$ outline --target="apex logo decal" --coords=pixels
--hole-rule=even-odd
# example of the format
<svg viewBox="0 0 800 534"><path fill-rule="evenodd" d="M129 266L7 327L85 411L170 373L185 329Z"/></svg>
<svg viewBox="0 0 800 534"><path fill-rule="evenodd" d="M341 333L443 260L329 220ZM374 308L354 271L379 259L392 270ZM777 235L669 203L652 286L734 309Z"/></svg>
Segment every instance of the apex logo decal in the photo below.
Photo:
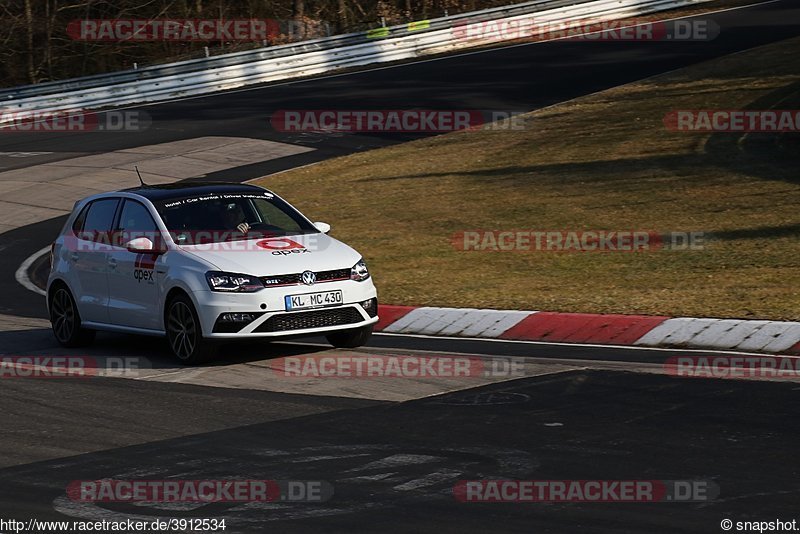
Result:
<svg viewBox="0 0 800 534"><path fill-rule="evenodd" d="M272 250L271 255L284 255L310 253L310 251L305 246L290 239L284 238L272 238L259 241L255 244L261 248Z"/></svg>
<svg viewBox="0 0 800 534"><path fill-rule="evenodd" d="M138 254L135 261L134 277L140 284L143 280L151 285L155 282L153 277L156 259L159 256L151 254Z"/></svg>

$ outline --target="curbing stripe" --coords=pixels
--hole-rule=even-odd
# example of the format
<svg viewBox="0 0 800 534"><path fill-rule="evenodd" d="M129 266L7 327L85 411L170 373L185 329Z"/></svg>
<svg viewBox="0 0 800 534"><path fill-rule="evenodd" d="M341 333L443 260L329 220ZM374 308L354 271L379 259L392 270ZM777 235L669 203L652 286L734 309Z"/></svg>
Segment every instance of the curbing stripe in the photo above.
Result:
<svg viewBox="0 0 800 534"><path fill-rule="evenodd" d="M800 342L800 323L793 322L795 323L783 323L782 325L785 330L778 336L774 336L772 341L765 346L762 350L769 352L780 352L788 350Z"/></svg>
<svg viewBox="0 0 800 534"><path fill-rule="evenodd" d="M675 318L667 320L643 336L633 344L637 345L650 346L681 345L709 326L715 319Z"/></svg>
<svg viewBox="0 0 800 534"><path fill-rule="evenodd" d="M632 345L645 334L664 322L670 318L664 316L639 316L637 320L626 325L624 329L619 332L619 334L611 338L611 343L618 344Z"/></svg>
<svg viewBox="0 0 800 534"><path fill-rule="evenodd" d="M395 306L380 305L379 310L380 320L375 329L392 333L505 339L509 340L605 344L662 347L678 347L756 352L800 354L800 322L680 317L674 318L659 316L586 314L484 309Z"/></svg>
<svg viewBox="0 0 800 534"><path fill-rule="evenodd" d="M560 341L576 333L586 324L589 318L580 314L562 314L550 312L542 312L524 320L517 325L500 336L504 339L527 340Z"/></svg>
<svg viewBox="0 0 800 534"><path fill-rule="evenodd" d="M430 324L436 318L442 315L438 308L419 307L413 310L394 323L384 329L385 332L400 333L421 333L421 329Z"/></svg>
<svg viewBox="0 0 800 534"><path fill-rule="evenodd" d="M654 316L582 314L566 313L541 312L527 318L500 336L504 339L548 341L583 343L632 344L644 334L665 321L668 317Z"/></svg>
<svg viewBox="0 0 800 534"><path fill-rule="evenodd" d="M719 336L716 342L716 346L724 347L732 349L740 345L745 342L770 322L768 321L760 321L738 320L736 325L723 334Z"/></svg>
<svg viewBox="0 0 800 534"><path fill-rule="evenodd" d="M693 318L675 318L666 321L636 341L634 345L651 346L670 346L727 349L734 349L746 351L759 351L775 353L788 350L800 341L800 323L767 321L757 321Z"/></svg>
<svg viewBox="0 0 800 534"><path fill-rule="evenodd" d="M378 331L384 330L385 328L415 309L415 307L411 306L383 305L379 303L378 310L379 320L374 329Z"/></svg>
<svg viewBox="0 0 800 534"><path fill-rule="evenodd" d="M422 307L413 310L382 330L391 333L407 333L433 335L460 335L466 337L498 337L504 332L535 312L517 311Z"/></svg>
<svg viewBox="0 0 800 534"><path fill-rule="evenodd" d="M688 341L688 344L704 347L719 346L721 339L725 338L727 334L741 324L741 320L717 320ZM740 340L747 334L742 334ZM746 333L749 334L752 329Z"/></svg>
<svg viewBox="0 0 800 534"><path fill-rule="evenodd" d="M498 337L506 331L535 312L469 309L467 313L452 324L440 331L439 335L470 337Z"/></svg>
<svg viewBox="0 0 800 534"><path fill-rule="evenodd" d="M409 325L409 328L413 328L422 334L429 335L436 335L453 323L465 316L467 312L461 309L449 308L429 308L424 312L419 314L416 320Z"/></svg>
<svg viewBox="0 0 800 534"><path fill-rule="evenodd" d="M776 339L786 334L791 328L794 323L767 321L766 324L753 333L746 339L737 345L737 349L748 351L761 351Z"/></svg>

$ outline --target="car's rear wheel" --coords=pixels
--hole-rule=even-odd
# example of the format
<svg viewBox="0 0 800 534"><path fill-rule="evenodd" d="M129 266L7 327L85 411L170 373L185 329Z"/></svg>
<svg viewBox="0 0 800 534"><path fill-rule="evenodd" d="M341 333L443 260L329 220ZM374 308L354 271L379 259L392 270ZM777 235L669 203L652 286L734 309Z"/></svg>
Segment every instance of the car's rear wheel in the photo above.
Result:
<svg viewBox="0 0 800 534"><path fill-rule="evenodd" d="M96 334L94 330L81 328L81 319L74 299L66 286L60 285L54 289L50 299L49 311L53 334L60 345L71 348L84 346L93 343Z"/></svg>
<svg viewBox="0 0 800 534"><path fill-rule="evenodd" d="M373 330L373 325L368 325L363 327L355 329L338 331L330 333L326 337L330 344L337 348L354 348L362 346L366 344L370 338Z"/></svg>
<svg viewBox="0 0 800 534"><path fill-rule="evenodd" d="M168 304L165 319L167 336L171 350L176 358L185 364L192 365L210 361L215 355L215 348L214 344L203 338L201 324L193 304L186 295L177 295Z"/></svg>

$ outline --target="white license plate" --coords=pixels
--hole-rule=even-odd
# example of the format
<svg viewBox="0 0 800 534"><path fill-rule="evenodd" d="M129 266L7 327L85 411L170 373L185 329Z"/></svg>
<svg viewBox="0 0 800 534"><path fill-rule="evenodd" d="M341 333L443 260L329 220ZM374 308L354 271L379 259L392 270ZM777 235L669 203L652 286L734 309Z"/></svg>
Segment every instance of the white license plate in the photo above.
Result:
<svg viewBox="0 0 800 534"><path fill-rule="evenodd" d="M287 311L292 310L303 309L339 305L343 304L343 295L342 290L329 291L303 294L299 295L289 295L285 296L285 307Z"/></svg>

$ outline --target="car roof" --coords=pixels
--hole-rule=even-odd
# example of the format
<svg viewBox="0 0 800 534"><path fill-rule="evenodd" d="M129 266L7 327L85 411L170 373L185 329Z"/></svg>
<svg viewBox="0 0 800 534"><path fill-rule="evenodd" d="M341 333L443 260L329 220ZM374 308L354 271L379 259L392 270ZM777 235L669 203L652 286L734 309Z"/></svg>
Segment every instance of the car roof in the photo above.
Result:
<svg viewBox="0 0 800 534"><path fill-rule="evenodd" d="M255 185L219 182L192 182L188 183L179 183L160 185L152 185L142 186L120 190L120 192L132 193L144 197L151 201L160 201L197 195L202 195L218 193L261 193L266 190Z"/></svg>

